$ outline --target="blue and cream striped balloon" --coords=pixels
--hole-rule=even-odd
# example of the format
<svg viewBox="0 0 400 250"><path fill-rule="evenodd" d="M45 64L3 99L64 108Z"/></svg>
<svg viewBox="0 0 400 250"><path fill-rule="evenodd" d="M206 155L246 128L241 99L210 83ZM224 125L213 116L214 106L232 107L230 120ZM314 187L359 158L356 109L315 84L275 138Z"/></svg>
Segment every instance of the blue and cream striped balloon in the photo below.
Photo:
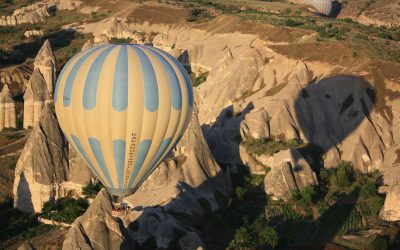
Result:
<svg viewBox="0 0 400 250"><path fill-rule="evenodd" d="M182 65L174 58L166 52L149 46L137 45L117 45L109 44L95 47L82 51L71 59L64 67L57 81L54 96L56 112L60 126L68 140L82 157L90 168L109 191L112 195L125 196L133 193L175 146L186 129L191 116L193 105L193 94L190 79Z"/></svg>
<svg viewBox="0 0 400 250"><path fill-rule="evenodd" d="M330 0L305 0L305 3L312 5L316 10L319 13L324 15L329 16L332 10L332 1Z"/></svg>

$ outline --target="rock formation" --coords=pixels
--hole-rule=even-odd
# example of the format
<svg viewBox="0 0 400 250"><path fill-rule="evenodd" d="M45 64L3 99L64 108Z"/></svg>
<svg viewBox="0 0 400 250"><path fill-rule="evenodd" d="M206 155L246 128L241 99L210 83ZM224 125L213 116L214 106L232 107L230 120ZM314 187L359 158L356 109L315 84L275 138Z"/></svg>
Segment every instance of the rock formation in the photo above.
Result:
<svg viewBox="0 0 400 250"><path fill-rule="evenodd" d="M5 128L16 128L16 116L15 103L9 90L8 85L4 85L3 89L1 90L0 97L0 130L4 129Z"/></svg>
<svg viewBox="0 0 400 250"><path fill-rule="evenodd" d="M74 148L69 144L69 157L68 155L69 163L69 178L70 182L81 185L82 187L87 185L90 181L91 182L93 183L97 181L96 177L93 174L80 155L76 152Z"/></svg>
<svg viewBox="0 0 400 250"><path fill-rule="evenodd" d="M24 32L24 36L28 38L33 37L42 37L44 33L43 30L29 30Z"/></svg>
<svg viewBox="0 0 400 250"><path fill-rule="evenodd" d="M56 66L55 68L56 62L55 57L51 47L50 42L46 40L39 51L36 57L35 58L34 65L34 69L39 69L40 73L42 74L47 86L48 93L49 93L52 98L53 94L53 91L55 83L56 77Z"/></svg>
<svg viewBox="0 0 400 250"><path fill-rule="evenodd" d="M271 167L271 171L268 172L264 180L264 189L268 195L271 195L272 199L279 200L287 200L291 198L291 191L298 191L307 186L312 185L317 185L318 183L317 177L306 160L302 156L296 148L292 148L287 150L281 151L273 155L273 163Z"/></svg>
<svg viewBox="0 0 400 250"><path fill-rule="evenodd" d="M38 122L41 115L42 110L43 106L51 100L50 95L47 89L47 85L45 80L39 70L40 69L35 69L32 74L28 84L27 85L24 95L24 113L23 126L25 129L29 127L34 127Z"/></svg>
<svg viewBox="0 0 400 250"><path fill-rule="evenodd" d="M23 93L31 75L32 71L29 62L25 62L25 63L19 65L11 66L3 68L0 69L0 83L4 85L7 84L13 96L16 96Z"/></svg>
<svg viewBox="0 0 400 250"><path fill-rule="evenodd" d="M73 151L68 156L68 145L63 136L55 115L54 106L52 103L45 103L38 123L34 127L32 132L22 151L15 170L15 176L13 192L14 194L14 207L25 212L40 212L44 202L51 200L55 200L69 194L80 196L83 187L93 180L93 175L76 155ZM46 90L41 93L46 94Z"/></svg>
<svg viewBox="0 0 400 250"><path fill-rule="evenodd" d="M34 128L18 160L15 171L14 190L13 188L14 198L14 207L25 212L40 212L44 202L57 199L67 194L69 190L68 185L64 183L68 181L68 146L63 137L56 118L53 105L51 104L46 104L43 109L41 116L38 123Z"/></svg>
<svg viewBox="0 0 400 250"><path fill-rule="evenodd" d="M47 4L38 3L23 7L14 11L13 15L7 16L2 16L0 19L0 26L5 26L9 25L14 26L18 24L28 23L32 23L31 24L44 21L46 16L47 17L51 15L49 14L56 9L55 8L54 4Z"/></svg>
<svg viewBox="0 0 400 250"><path fill-rule="evenodd" d="M342 3L342 9L339 15L339 18L350 18L356 21L366 25L370 25L370 24L378 26L399 27L400 25L400 6L398 2L389 0L382 0L380 1L374 1L367 5L365 2L358 1L354 1Z"/></svg>
<svg viewBox="0 0 400 250"><path fill-rule="evenodd" d="M93 202L84 214L75 220L71 228L65 238L63 245L63 250L78 249L134 249L134 245L126 242L129 241L129 237L126 233L126 231L121 224L119 219L114 218L111 214L112 208L112 204L109 196L105 189L102 189L97 195Z"/></svg>
<svg viewBox="0 0 400 250"><path fill-rule="evenodd" d="M184 249L201 249L204 245L195 226L197 221L201 219L206 212L214 211L224 205L231 190L229 173L224 173L212 157L201 131L197 115L197 108L195 108L189 127L174 153L175 157L166 160L153 172L136 193L124 199L133 208L128 214L121 217L124 227L116 228L116 220L109 216L110 210L109 201L103 202L108 206L101 209L93 203L86 214L75 221L73 226L67 236L64 245L64 249L79 248L85 248L94 243L95 239L103 239L102 234L107 242L103 242L102 245L113 244L118 247L138 245L142 247L147 244L154 243L153 248L166 248L174 246L180 246ZM112 240L104 233L113 228ZM107 196L104 191L97 196ZM183 221L182 216L192 219ZM98 218L97 212L102 217L96 220L91 218ZM93 233L94 228L101 229Z"/></svg>

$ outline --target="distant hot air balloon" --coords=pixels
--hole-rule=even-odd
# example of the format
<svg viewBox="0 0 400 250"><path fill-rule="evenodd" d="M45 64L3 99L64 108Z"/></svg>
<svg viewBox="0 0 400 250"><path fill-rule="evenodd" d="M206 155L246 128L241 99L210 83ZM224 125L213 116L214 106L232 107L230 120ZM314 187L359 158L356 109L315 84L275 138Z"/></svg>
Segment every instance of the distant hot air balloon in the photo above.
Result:
<svg viewBox="0 0 400 250"><path fill-rule="evenodd" d="M332 10L332 1L330 0L305 0L305 3L308 4L312 5L316 10L319 13L324 15L329 16Z"/></svg>
<svg viewBox="0 0 400 250"><path fill-rule="evenodd" d="M186 129L191 116L193 105L193 94L190 79L182 65L170 55L162 50L147 46L139 45L114 45L110 44L95 47L82 51L71 59L64 67L57 81L54 96L55 107L60 126L65 136L112 195L119 196L125 196L133 193L174 147Z"/></svg>

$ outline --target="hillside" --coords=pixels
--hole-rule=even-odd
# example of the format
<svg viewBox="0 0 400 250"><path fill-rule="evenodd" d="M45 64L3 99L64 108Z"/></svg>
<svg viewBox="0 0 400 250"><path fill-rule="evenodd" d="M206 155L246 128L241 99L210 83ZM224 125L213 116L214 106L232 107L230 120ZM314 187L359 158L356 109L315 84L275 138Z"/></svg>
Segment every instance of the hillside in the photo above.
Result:
<svg viewBox="0 0 400 250"><path fill-rule="evenodd" d="M24 244L22 249L303 249L397 249L400 245L400 79L400 2L396 0L373 1L369 0L334 1L332 14L325 16L317 13L315 8L301 1L214 0L206 1L177 0L137 1L46 0L42 1L14 0L0 2L0 46L0 127L10 127L0 131L0 212L4 228L0 230L0 249L15 249ZM82 158L69 144L61 130L54 108L55 84L61 70L74 55L93 46L107 43L122 44L144 44L164 50L179 60L189 74L194 91L194 107L188 129L174 149L133 195L123 198L130 208L128 213L116 216L110 212L114 203ZM37 217L64 223L59 226L41 224Z"/></svg>

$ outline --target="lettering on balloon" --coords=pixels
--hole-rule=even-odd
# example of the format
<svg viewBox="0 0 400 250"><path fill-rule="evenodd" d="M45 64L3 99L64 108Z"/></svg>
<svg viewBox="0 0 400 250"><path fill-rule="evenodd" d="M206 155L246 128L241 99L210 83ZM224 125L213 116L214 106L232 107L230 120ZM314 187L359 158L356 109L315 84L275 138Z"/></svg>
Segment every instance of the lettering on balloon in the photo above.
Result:
<svg viewBox="0 0 400 250"><path fill-rule="evenodd" d="M131 133L130 146L128 156L127 168L125 172L125 179L124 183L127 185L128 182L130 177L131 171L133 167L134 161L134 155L136 151L136 145L137 137L136 133Z"/></svg>

